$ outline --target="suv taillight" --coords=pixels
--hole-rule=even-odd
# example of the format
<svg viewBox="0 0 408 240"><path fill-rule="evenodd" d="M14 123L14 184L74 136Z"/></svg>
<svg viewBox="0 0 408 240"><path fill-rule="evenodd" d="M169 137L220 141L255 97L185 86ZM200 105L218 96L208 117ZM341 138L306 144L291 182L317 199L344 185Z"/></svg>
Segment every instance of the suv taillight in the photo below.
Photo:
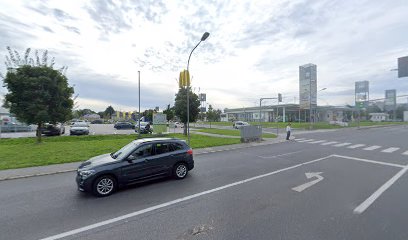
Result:
<svg viewBox="0 0 408 240"><path fill-rule="evenodd" d="M187 154L192 155L193 155L193 150L191 149L190 148L187 152Z"/></svg>

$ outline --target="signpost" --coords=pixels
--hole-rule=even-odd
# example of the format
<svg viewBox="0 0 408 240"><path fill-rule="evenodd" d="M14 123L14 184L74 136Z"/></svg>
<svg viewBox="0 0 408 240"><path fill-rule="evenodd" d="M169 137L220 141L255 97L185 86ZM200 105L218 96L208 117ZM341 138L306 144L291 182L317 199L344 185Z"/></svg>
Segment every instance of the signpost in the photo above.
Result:
<svg viewBox="0 0 408 240"><path fill-rule="evenodd" d="M159 134L167 131L167 115L163 113L154 113L153 116L153 123L154 127L153 130Z"/></svg>

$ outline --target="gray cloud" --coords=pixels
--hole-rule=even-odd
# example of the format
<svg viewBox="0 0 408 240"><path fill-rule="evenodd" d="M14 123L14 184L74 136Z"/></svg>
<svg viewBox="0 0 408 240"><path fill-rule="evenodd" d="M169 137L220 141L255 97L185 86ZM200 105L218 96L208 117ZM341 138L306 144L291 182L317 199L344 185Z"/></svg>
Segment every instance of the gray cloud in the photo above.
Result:
<svg viewBox="0 0 408 240"><path fill-rule="evenodd" d="M76 20L75 18L71 16L67 13L64 11L60 9L54 8L56 9L52 9L53 14L56 19L62 22L68 20Z"/></svg>
<svg viewBox="0 0 408 240"><path fill-rule="evenodd" d="M64 26L66 29L79 35L81 34L80 30L76 27L70 26Z"/></svg>
<svg viewBox="0 0 408 240"><path fill-rule="evenodd" d="M58 21L63 22L69 20L76 20L76 19L66 12L60 9L56 8L49 8L44 1L40 1L34 2L36 1L31 1L24 7L45 16L50 15L54 16Z"/></svg>
<svg viewBox="0 0 408 240"><path fill-rule="evenodd" d="M132 84L128 82L121 81L119 76L113 75L101 75L94 73L88 73L86 74L77 74L73 77L70 78L70 83L74 84L75 94L79 94L79 97L107 102L113 106L117 105L126 106L134 106L136 110L138 103L138 87L136 83ZM142 84L141 95L141 108L153 108L156 106L163 106L169 103L167 100L172 98L172 104L174 100L174 93L170 92L164 93L156 91L153 86L146 87Z"/></svg>
<svg viewBox="0 0 408 240"><path fill-rule="evenodd" d="M154 0L144 1L122 1L118 4L116 4L111 0L107 0L103 1L93 0L87 8L88 13L95 22L100 30L105 34L118 33L124 30L130 29L132 24L135 24L130 16L135 15L144 17L147 20L154 23L160 23L161 19L161 16L167 12L166 6L163 1Z"/></svg>
<svg viewBox="0 0 408 240"><path fill-rule="evenodd" d="M41 27L46 31L51 33L55 33L54 32L51 28L45 26Z"/></svg>

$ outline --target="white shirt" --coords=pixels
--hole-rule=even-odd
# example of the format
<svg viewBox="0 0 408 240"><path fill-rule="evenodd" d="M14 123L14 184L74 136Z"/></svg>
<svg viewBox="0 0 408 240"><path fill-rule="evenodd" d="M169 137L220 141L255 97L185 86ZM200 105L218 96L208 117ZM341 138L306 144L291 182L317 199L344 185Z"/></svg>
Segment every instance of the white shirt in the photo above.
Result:
<svg viewBox="0 0 408 240"><path fill-rule="evenodd" d="M286 129L287 132L291 131L291 127L289 126L287 126Z"/></svg>

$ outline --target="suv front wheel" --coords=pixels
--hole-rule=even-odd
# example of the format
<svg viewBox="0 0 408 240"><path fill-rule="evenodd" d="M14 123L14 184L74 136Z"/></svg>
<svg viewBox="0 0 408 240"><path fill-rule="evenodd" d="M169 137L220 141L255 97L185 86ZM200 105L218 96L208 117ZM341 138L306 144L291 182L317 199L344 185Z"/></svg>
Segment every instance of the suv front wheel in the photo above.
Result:
<svg viewBox="0 0 408 240"><path fill-rule="evenodd" d="M96 180L93 185L93 194L98 197L103 197L111 195L114 191L116 191L117 186L115 178L109 175L105 175L96 179Z"/></svg>

